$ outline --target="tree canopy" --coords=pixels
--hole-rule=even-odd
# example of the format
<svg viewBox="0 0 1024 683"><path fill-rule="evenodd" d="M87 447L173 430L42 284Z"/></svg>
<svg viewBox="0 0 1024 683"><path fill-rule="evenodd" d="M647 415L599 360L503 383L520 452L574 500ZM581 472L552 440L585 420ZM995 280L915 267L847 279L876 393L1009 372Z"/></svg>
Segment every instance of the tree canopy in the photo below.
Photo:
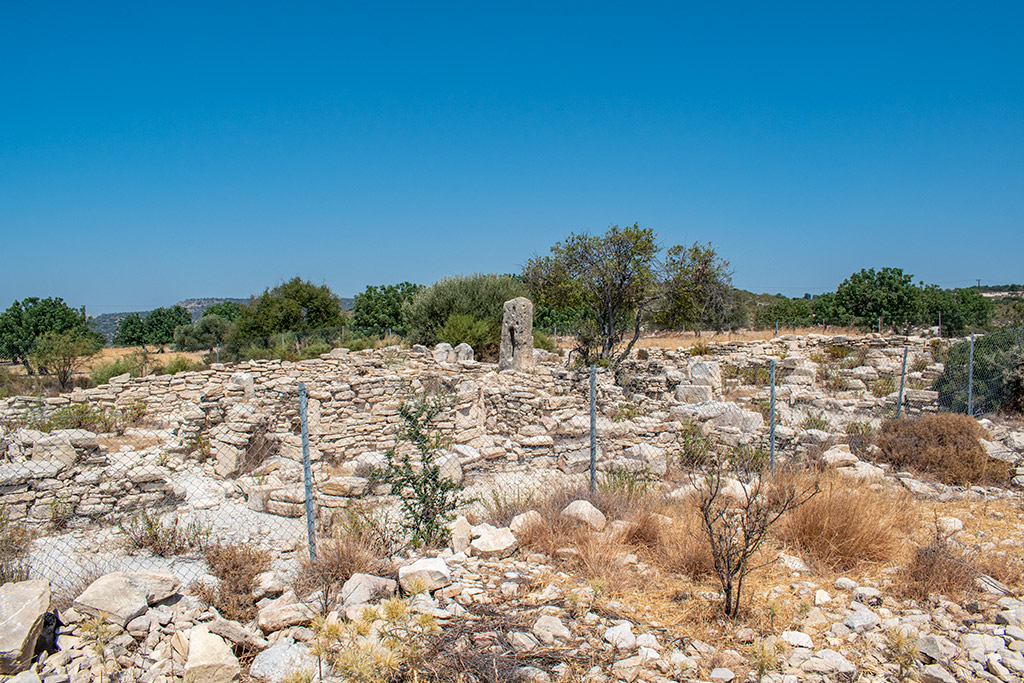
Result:
<svg viewBox="0 0 1024 683"><path fill-rule="evenodd" d="M254 339L284 332L340 327L346 322L341 306L340 299L327 285L316 285L296 277L265 292L258 297L252 297L248 305L243 306L235 322L239 339Z"/></svg>
<svg viewBox="0 0 1024 683"><path fill-rule="evenodd" d="M477 274L444 278L419 292L404 306L410 342L432 345L442 341L439 334L443 327L451 335L445 340L450 342L458 337L455 333L470 330L479 347L481 326L475 322L483 323L490 332L482 336L494 343L500 338L500 328L504 302L526 294L526 287L512 275ZM473 344L469 337L457 340ZM480 354L481 348L474 347Z"/></svg>
<svg viewBox="0 0 1024 683"><path fill-rule="evenodd" d="M15 301L0 316L0 357L22 363L28 371L32 371L30 360L38 345L45 335L71 333L71 337L88 339L91 346L98 346L99 342L98 335L89 328L83 312L71 308L59 297L40 298L36 297L29 297L19 301Z"/></svg>
<svg viewBox="0 0 1024 683"><path fill-rule="evenodd" d="M354 326L368 328L404 330L408 323L404 308L423 287L409 282L403 282L398 284L375 286L367 286L365 290L354 297L352 322Z"/></svg>
<svg viewBox="0 0 1024 683"><path fill-rule="evenodd" d="M675 246L668 248L664 261L659 260L659 249L654 231L635 224L627 227L611 226L603 235L573 234L550 248L550 255L532 257L524 268L523 277L537 301L545 307L580 310L576 346L585 363L597 359L617 362L626 357L639 337L642 324L647 317L666 325L722 321L727 313L729 286L728 263L720 259L711 245ZM616 357L617 349L631 331L630 340Z"/></svg>

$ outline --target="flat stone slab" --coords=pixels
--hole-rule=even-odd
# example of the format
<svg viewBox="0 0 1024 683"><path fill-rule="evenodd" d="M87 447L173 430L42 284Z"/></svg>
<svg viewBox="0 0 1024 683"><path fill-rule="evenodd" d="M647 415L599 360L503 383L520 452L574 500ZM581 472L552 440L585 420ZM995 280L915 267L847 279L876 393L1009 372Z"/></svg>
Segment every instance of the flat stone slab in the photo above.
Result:
<svg viewBox="0 0 1024 683"><path fill-rule="evenodd" d="M50 599L50 591L48 581L33 580L0 585L0 674L16 674L28 668L39 635L42 630L44 615L49 609Z"/></svg>

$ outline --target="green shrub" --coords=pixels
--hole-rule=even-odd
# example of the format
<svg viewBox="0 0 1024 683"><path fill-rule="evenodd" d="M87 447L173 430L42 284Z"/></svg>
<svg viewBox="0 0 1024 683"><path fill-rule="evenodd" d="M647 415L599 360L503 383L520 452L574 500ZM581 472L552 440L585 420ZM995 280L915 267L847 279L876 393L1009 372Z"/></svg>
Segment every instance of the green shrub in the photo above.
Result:
<svg viewBox="0 0 1024 683"><path fill-rule="evenodd" d="M195 521L182 525L177 518L165 523L156 515L143 510L135 516L122 520L118 527L126 538L126 545L129 550L149 549L155 554L162 557L170 557L202 551L209 540L210 529Z"/></svg>
<svg viewBox="0 0 1024 683"><path fill-rule="evenodd" d="M892 394L896 389L895 381L893 377L881 377L871 382L870 387L871 393L876 397L881 398Z"/></svg>
<svg viewBox="0 0 1024 683"><path fill-rule="evenodd" d="M204 368L203 363L194 362L186 356L176 355L157 371L157 374L167 375L168 374L172 375L181 372L188 372L200 370Z"/></svg>
<svg viewBox="0 0 1024 683"><path fill-rule="evenodd" d="M453 314L463 314L482 320L500 329L504 302L517 297L526 295L526 288L519 280L507 275L476 275L445 278L415 294L411 302L406 303L405 311L409 326L409 337L411 342L433 346L440 342L439 331L449 320Z"/></svg>
<svg viewBox="0 0 1024 683"><path fill-rule="evenodd" d="M144 350L136 350L129 354L118 358L113 361L99 364L90 371L90 377L98 385L107 384L111 378L127 373L133 377L140 377L146 372L155 372L159 367L152 362L151 355Z"/></svg>
<svg viewBox="0 0 1024 683"><path fill-rule="evenodd" d="M697 356L712 355L713 352L711 348L707 343L702 342L698 342L690 347L688 351L690 356Z"/></svg>
<svg viewBox="0 0 1024 683"><path fill-rule="evenodd" d="M697 423L691 421L684 424L679 436L679 447L673 455L673 463L684 469L689 469L705 465L713 454L712 444L709 438Z"/></svg>
<svg viewBox="0 0 1024 683"><path fill-rule="evenodd" d="M553 338L548 334L538 331L534 331L533 335L534 343L534 347L549 352L557 352L557 347ZM647 356L646 348L638 350L638 360L646 360Z"/></svg>
<svg viewBox="0 0 1024 683"><path fill-rule="evenodd" d="M354 352L369 349L374 349L380 341L377 337L359 337L348 339L342 343L342 346Z"/></svg>
<svg viewBox="0 0 1024 683"><path fill-rule="evenodd" d="M453 313L437 331L436 336L438 343L445 342L455 346L461 343L469 344L474 350L476 357L481 358L489 358L496 357L500 341L500 323L493 320L484 320L469 314L459 313Z"/></svg>
<svg viewBox="0 0 1024 683"><path fill-rule="evenodd" d="M448 442L433 425L435 419L451 406L451 397L445 394L424 392L409 400L403 401L399 408L399 415L402 421L396 433L398 443L385 452L386 466L374 474L375 478L390 485L392 495L400 496L404 516L403 527L409 532L412 545L436 546L446 542L450 533L447 525L454 517L454 512L462 502L462 486L443 474L438 461Z"/></svg>
<svg viewBox="0 0 1024 683"><path fill-rule="evenodd" d="M1021 390L1021 377L1024 372L1024 333L1019 327L996 331L977 338L975 342L973 380L973 408L976 415L1000 411L1012 412L1024 405L1024 394ZM967 413L970 341L962 341L949 348L944 372L935 382L933 388L939 392L939 403L953 412Z"/></svg>
<svg viewBox="0 0 1024 683"><path fill-rule="evenodd" d="M829 431L830 425L823 412L819 412L816 416L812 414L807 416L800 424L801 428L805 430L809 430L813 429L823 431Z"/></svg>

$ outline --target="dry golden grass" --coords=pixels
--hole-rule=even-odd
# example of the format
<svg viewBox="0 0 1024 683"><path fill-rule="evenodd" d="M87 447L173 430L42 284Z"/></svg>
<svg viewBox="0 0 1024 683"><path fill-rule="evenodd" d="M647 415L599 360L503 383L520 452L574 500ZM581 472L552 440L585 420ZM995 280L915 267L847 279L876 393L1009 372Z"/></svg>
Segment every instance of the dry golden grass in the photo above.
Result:
<svg viewBox="0 0 1024 683"><path fill-rule="evenodd" d="M292 583L299 597L306 598L316 591L320 591L321 607L325 614L332 609L344 583L356 573L375 574L387 573L389 566L382 558L384 549L368 537L345 536L338 535L321 539L317 546L316 558L311 560L304 554Z"/></svg>
<svg viewBox="0 0 1024 683"><path fill-rule="evenodd" d="M895 490L882 492L834 474L824 474L819 477L819 492L805 504L787 513L775 530L775 535L796 550L797 554L825 569L833 571L846 571L865 564L886 564L898 561L908 536L915 531L918 523L918 512L908 493Z"/></svg>

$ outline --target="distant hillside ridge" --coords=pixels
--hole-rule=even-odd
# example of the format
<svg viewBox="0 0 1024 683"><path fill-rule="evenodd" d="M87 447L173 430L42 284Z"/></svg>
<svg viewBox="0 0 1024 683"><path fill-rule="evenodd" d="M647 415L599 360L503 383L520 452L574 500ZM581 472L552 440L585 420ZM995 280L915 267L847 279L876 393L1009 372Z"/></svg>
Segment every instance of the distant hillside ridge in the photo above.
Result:
<svg viewBox="0 0 1024 683"><path fill-rule="evenodd" d="M150 311L132 311L128 312L106 313L88 317L95 329L110 342L121 320L134 312L144 319ZM207 298L194 298L182 300L172 305L179 305L188 310L191 315L193 322L199 319L204 311L208 308L219 303L230 302L245 304L249 303L249 298L205 297ZM342 310L351 311L354 304L354 298L348 297L340 297Z"/></svg>

